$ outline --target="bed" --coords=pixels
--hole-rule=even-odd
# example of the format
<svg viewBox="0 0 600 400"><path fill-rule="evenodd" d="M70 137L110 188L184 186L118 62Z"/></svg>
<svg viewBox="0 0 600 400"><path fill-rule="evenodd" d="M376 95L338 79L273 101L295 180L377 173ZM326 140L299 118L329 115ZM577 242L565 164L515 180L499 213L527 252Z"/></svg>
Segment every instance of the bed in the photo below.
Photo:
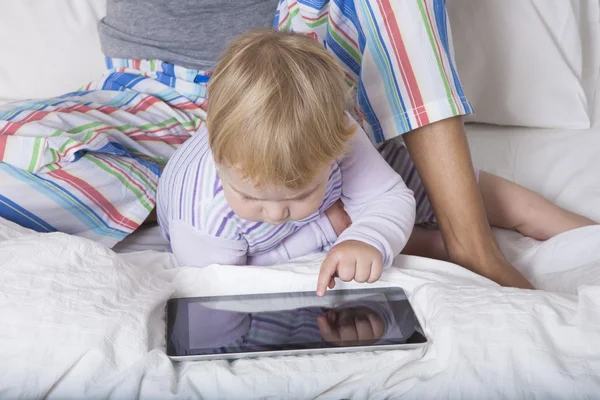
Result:
<svg viewBox="0 0 600 400"><path fill-rule="evenodd" d="M431 344L424 350L399 351L173 364L164 353L164 304L172 296L219 295L313 289L322 255L312 255L274 267L212 266L202 269L179 267L155 226L145 226L112 249L85 239L58 233L40 234L0 219L0 394L0 398L282 398L454 398L458 399L595 398L600 392L600 225L564 233L546 242L538 242L514 232L494 230L503 253L540 290L528 291L501 287L454 264L400 255L376 285L402 287L406 290ZM466 125L475 167L507 177L546 196L562 206L600 222L600 134L598 101L587 127L516 127L474 123ZM87 40L95 64L79 60L80 67L89 66L76 78L84 80L98 71L98 48L88 24L103 15L99 1L87 8L65 0L61 11L80 23L78 40ZM43 96L57 87L19 87L16 81L11 90L0 89L0 98L7 100L29 95ZM14 6L12 12L48 12L40 2L34 7Z"/></svg>

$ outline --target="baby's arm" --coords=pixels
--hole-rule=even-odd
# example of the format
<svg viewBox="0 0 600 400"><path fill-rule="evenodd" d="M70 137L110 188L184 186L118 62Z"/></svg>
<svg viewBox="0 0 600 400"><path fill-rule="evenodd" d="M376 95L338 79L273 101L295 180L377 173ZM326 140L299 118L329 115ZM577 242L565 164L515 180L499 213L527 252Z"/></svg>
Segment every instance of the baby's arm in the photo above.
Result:
<svg viewBox="0 0 600 400"><path fill-rule="evenodd" d="M390 266L394 257L399 254L406 244L414 226L416 210L416 204L413 193L405 184L400 176L385 161L370 142L365 132L357 125L355 136L351 143L351 149L340 164L342 175L342 200L352 223L339 237L335 245L330 251L322 265L317 284L317 294L323 295L327 287L333 288L334 284L333 276L337 275L342 281L373 282L379 278L382 269Z"/></svg>
<svg viewBox="0 0 600 400"><path fill-rule="evenodd" d="M255 265L273 265L277 263L309 254L322 249L325 246L333 242L338 238L328 218L325 213L320 213L317 219L304 226L286 238L276 247L266 252L254 255L248 257L248 264Z"/></svg>
<svg viewBox="0 0 600 400"><path fill-rule="evenodd" d="M370 142L365 132L357 125L356 135L351 144L352 148L340 164L343 182L342 191L342 200L346 210L352 221L352 225L343 232L338 239L337 243L352 240L360 241L375 247L383 255L383 268L389 267L394 257L399 254L406 244L414 226L416 211L416 203L413 193L406 185L398 173L394 171L382 157Z"/></svg>
<svg viewBox="0 0 600 400"><path fill-rule="evenodd" d="M183 221L173 220L169 222L170 230L170 238L171 248L177 260L182 266L199 267L203 267L213 264L236 265L246 265L247 261L247 250L248 246L246 240L235 240L214 236L204 232Z"/></svg>
<svg viewBox="0 0 600 400"><path fill-rule="evenodd" d="M217 237L201 231L187 223L182 221L170 221L170 234L172 251L180 264L184 266L203 267L212 264L241 265L271 265L294 258L309 254L321 249L326 245L334 242L338 238L325 213L321 213L316 220L309 223L287 237L275 248L259 254L247 256L248 245L243 239L235 240Z"/></svg>

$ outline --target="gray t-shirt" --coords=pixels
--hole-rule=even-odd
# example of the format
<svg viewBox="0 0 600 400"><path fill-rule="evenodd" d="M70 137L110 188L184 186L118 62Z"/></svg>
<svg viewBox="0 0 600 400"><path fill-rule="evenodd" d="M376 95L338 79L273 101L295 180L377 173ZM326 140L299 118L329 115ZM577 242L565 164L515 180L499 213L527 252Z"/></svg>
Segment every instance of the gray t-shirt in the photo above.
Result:
<svg viewBox="0 0 600 400"><path fill-rule="evenodd" d="M227 44L234 37L253 28L271 28L278 0L107 0L107 16L99 22L98 28L103 51L106 56L118 58L141 59L157 59L190 68L208 70L213 67Z"/></svg>

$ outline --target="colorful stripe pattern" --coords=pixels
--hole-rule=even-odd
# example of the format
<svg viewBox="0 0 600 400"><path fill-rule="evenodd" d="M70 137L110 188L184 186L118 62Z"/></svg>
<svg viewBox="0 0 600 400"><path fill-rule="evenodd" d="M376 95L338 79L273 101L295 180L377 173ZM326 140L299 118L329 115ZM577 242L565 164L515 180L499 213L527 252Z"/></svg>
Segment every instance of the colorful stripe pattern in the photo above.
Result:
<svg viewBox="0 0 600 400"><path fill-rule="evenodd" d="M112 246L139 227L154 208L160 170L176 149L202 126L205 119L206 84L210 74L156 61L108 60L109 69L102 78L85 86L81 90L51 99L26 101L5 105L0 111L0 216L41 232L60 231L85 237Z"/></svg>
<svg viewBox="0 0 600 400"><path fill-rule="evenodd" d="M469 114L473 111L465 96L456 72L452 55L445 0L413 0L407 1L379 0L280 0L273 27L279 29L308 33L330 50L345 69L347 82L356 95L356 105L352 111L353 116L362 126L374 143L380 143L409 131L452 116Z"/></svg>

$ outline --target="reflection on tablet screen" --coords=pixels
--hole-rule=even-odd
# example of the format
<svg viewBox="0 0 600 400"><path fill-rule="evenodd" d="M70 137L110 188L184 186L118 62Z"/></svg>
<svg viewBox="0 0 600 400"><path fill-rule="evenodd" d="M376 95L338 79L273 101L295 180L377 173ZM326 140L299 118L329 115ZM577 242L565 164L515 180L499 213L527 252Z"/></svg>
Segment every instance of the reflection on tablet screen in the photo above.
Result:
<svg viewBox="0 0 600 400"><path fill-rule="evenodd" d="M266 351L327 348L341 346L345 347L426 342L412 308L404 295L391 296L372 291L363 290L364 294L356 296L356 290L350 295L344 291L335 291L324 299L302 293L279 294L274 298L270 295L259 295L252 299L229 297L225 300L213 298L180 299L177 309L170 343L175 345L177 354L184 355L239 353Z"/></svg>

